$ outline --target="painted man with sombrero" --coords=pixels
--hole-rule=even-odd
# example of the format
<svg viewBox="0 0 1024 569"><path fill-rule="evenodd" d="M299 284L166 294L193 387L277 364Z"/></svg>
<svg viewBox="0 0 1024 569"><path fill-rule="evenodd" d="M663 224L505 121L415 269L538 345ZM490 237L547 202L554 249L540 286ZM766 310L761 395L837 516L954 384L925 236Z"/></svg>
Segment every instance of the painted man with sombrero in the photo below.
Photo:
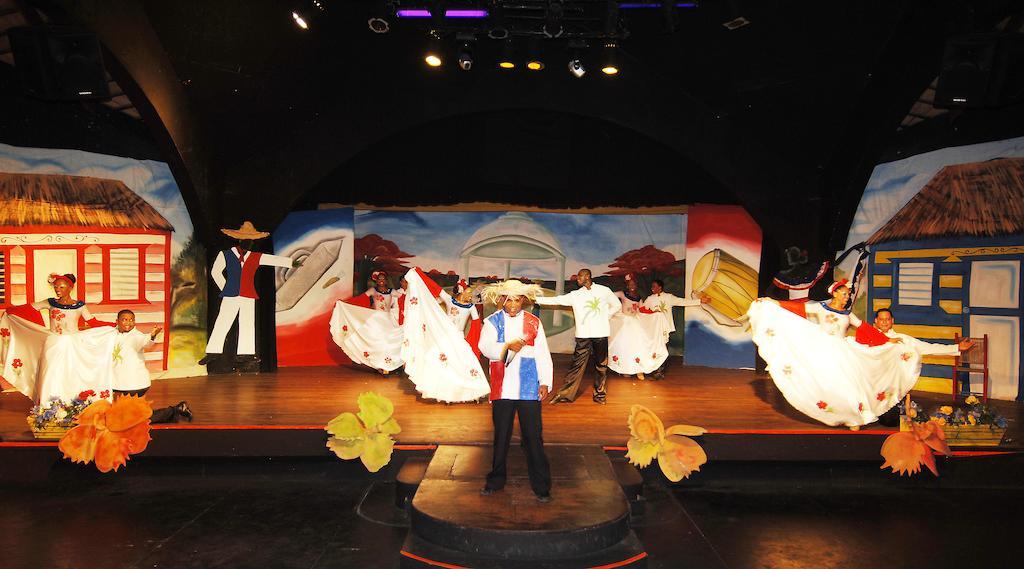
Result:
<svg viewBox="0 0 1024 569"><path fill-rule="evenodd" d="M221 356L226 335L237 318L239 325L236 361L258 361L255 350L255 302L258 297L255 288L254 279L256 271L260 266L273 266L289 268L300 264L289 257L266 254L251 251L253 241L268 237L270 233L257 230L250 221L244 221L238 230L222 228L221 232L240 242L237 246L219 252L210 271L211 276L220 290L221 305L206 348L206 356L199 361L202 366Z"/></svg>

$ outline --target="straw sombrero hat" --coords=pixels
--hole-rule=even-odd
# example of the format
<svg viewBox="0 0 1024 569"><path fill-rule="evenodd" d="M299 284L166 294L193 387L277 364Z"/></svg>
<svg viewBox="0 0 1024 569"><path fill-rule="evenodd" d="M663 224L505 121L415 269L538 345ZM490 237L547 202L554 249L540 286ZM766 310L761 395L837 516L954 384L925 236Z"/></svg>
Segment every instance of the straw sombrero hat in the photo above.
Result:
<svg viewBox="0 0 1024 569"><path fill-rule="evenodd" d="M260 231L258 231L250 221L246 220L242 224L238 230L222 228L221 232L235 239L242 240L249 240L262 239L268 237L271 233Z"/></svg>
<svg viewBox="0 0 1024 569"><path fill-rule="evenodd" d="M526 297L532 301L538 296L542 296L542 289L539 285L533 284L527 284L515 279L511 279L503 282L487 285L481 295L485 302L497 305L500 299L509 296L522 296Z"/></svg>

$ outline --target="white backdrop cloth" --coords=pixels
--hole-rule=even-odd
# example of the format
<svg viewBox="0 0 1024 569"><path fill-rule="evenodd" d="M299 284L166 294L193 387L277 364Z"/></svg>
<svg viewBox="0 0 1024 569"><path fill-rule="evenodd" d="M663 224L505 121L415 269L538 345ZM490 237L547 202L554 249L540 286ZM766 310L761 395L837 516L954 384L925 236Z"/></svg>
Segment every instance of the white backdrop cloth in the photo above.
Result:
<svg viewBox="0 0 1024 569"><path fill-rule="evenodd" d="M878 416L897 404L916 383L921 367L920 354L911 347L898 344L888 344L872 347L857 343L852 337L835 337L824 333L819 326L769 301L760 300L753 302L748 312L753 338L775 384L794 408L823 423L834 426L860 426L876 421Z"/></svg>
<svg viewBox="0 0 1024 569"><path fill-rule="evenodd" d="M113 348L117 335L116 327L102 326L70 334L56 334L45 328L16 316L5 314L0 319L0 328L10 333L2 338L0 357L2 361L2 376L20 392L45 406L50 399L58 398L68 402L83 391L91 389L98 394L111 389L113 358Z"/></svg>

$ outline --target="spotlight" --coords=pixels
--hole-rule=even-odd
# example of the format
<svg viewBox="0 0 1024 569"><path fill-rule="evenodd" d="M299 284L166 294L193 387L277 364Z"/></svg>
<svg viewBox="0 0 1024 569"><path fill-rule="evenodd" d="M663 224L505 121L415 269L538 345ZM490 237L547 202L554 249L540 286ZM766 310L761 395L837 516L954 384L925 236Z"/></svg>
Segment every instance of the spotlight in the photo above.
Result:
<svg viewBox="0 0 1024 569"><path fill-rule="evenodd" d="M575 58L570 60L568 64L568 68L571 74L577 78L581 78L586 74L586 70L582 62L579 58Z"/></svg>
<svg viewBox="0 0 1024 569"><path fill-rule="evenodd" d="M586 40L577 39L569 40L568 49L569 55L568 70L575 78L581 78L586 74L586 69L582 59L588 46Z"/></svg>
<svg viewBox="0 0 1024 569"><path fill-rule="evenodd" d="M511 39L506 39L502 44L501 55L498 62L498 66L502 69L514 69L516 65L514 61L514 46Z"/></svg>
<svg viewBox="0 0 1024 569"><path fill-rule="evenodd" d="M385 20L381 18L377 17L373 17L367 21L369 28L372 32L379 34L384 34L389 32L390 28L389 23Z"/></svg>
<svg viewBox="0 0 1024 569"><path fill-rule="evenodd" d="M527 47L528 53L528 58L526 64L527 69L534 71L538 71L544 69L545 66L540 57L541 49L540 39L532 38L529 42Z"/></svg>
<svg viewBox="0 0 1024 569"><path fill-rule="evenodd" d="M458 63L461 69L465 71L471 70L473 63L473 54L471 45L469 41L463 41L460 46L458 53Z"/></svg>
<svg viewBox="0 0 1024 569"><path fill-rule="evenodd" d="M295 11L294 10L291 14L293 20L297 26L304 30L308 30L309 27L307 22L302 15Z"/></svg>
<svg viewBox="0 0 1024 569"><path fill-rule="evenodd" d="M443 63L441 47L438 37L432 32L424 58L424 60L429 67L440 67Z"/></svg>
<svg viewBox="0 0 1024 569"><path fill-rule="evenodd" d="M610 42L605 45L604 52L604 62L602 65L601 71L605 74L611 76L617 75L620 69L618 61L618 51L617 44L613 42Z"/></svg>

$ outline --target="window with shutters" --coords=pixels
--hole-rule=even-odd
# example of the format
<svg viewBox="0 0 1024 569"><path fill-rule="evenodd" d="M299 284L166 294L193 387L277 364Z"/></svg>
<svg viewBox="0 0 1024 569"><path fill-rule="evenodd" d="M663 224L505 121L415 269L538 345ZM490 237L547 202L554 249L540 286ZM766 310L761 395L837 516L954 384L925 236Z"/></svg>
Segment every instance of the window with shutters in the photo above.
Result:
<svg viewBox="0 0 1024 569"><path fill-rule="evenodd" d="M115 301L136 301L140 299L140 267L141 257L139 248L111 248L109 252L109 296L108 300Z"/></svg>
<svg viewBox="0 0 1024 569"><path fill-rule="evenodd" d="M913 306L932 306L934 263L898 263L898 288L897 292L898 298L898 304Z"/></svg>

